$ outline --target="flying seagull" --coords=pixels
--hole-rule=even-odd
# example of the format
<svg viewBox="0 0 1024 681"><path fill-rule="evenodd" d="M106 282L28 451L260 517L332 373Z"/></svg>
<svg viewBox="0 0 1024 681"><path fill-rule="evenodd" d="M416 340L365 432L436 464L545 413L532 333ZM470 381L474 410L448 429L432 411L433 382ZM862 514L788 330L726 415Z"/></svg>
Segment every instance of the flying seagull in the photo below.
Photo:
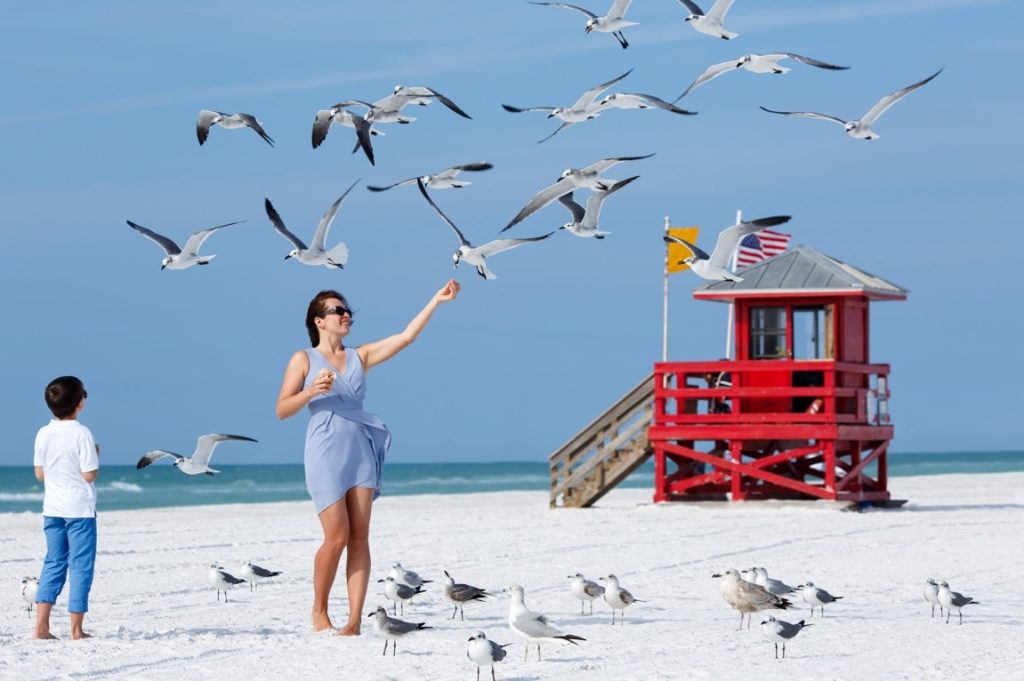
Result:
<svg viewBox="0 0 1024 681"><path fill-rule="evenodd" d="M540 641L564 641L574 645L579 645L575 642L587 640L574 634L565 634L555 627L545 615L531 611L525 606L523 586L513 584L503 590L511 595L508 619L511 630L518 636L526 641L524 661L528 652L530 642L537 643L538 662L540 658Z"/></svg>
<svg viewBox="0 0 1024 681"><path fill-rule="evenodd" d="M657 108L674 113L684 115L696 115L697 112L690 111L678 107L673 104L652 95L640 93L613 93L604 97L598 104L600 110L612 108L623 109L646 109Z"/></svg>
<svg viewBox="0 0 1024 681"><path fill-rule="evenodd" d="M468 602L476 600L482 601L486 599L490 594L481 588L462 583L456 583L446 570L444 572L446 578L443 593L444 598L454 605L453 615L450 619L454 619L455 615L461 613L463 622L464 620L463 605Z"/></svg>
<svg viewBox="0 0 1024 681"><path fill-rule="evenodd" d="M454 267L458 267L459 263L463 260L471 265L475 266L479 275L486 279L497 279L496 275L487 267L486 258L527 243L539 241L548 238L554 231L537 237L514 239L497 239L477 247L473 246L454 223L448 218L434 202L427 193L422 180L417 179L417 184L423 196L439 216L453 230L460 241L460 245L453 255Z"/></svg>
<svg viewBox="0 0 1024 681"><path fill-rule="evenodd" d="M224 603L228 602L227 594L228 588L246 581L238 578L224 571L223 567L213 562L208 572L208 579L217 591L217 600L220 601L220 592L223 591L225 595Z"/></svg>
<svg viewBox="0 0 1024 681"><path fill-rule="evenodd" d="M793 638L804 628L813 625L807 624L802 620L797 623L792 623L777 619L769 614L768 618L761 622L761 628L764 635L767 639L773 641L775 645L775 658L778 659L779 655L779 644L782 643L782 657L785 658L785 646L787 641Z"/></svg>
<svg viewBox="0 0 1024 681"><path fill-rule="evenodd" d="M730 606L740 612L741 616L740 625L741 630L744 617L747 617L749 630L751 613L766 609L788 609L791 605L790 601L777 595L772 594L762 587L742 579L736 569L730 569L723 573L711 575L722 580L719 585L721 595Z"/></svg>
<svg viewBox="0 0 1024 681"><path fill-rule="evenodd" d="M501 645L488 640L484 632L480 631L468 639L467 658L477 666L477 681L480 679L480 666L491 666L492 681L495 681L494 665L504 659L507 655L506 648L513 644L507 644Z"/></svg>
<svg viewBox="0 0 1024 681"><path fill-rule="evenodd" d="M585 601L590 603L590 614L593 614L593 601L603 596L605 592L605 588L597 583L586 579L581 573L577 573L568 577L571 581L569 586L572 593L580 602L582 616Z"/></svg>
<svg viewBox="0 0 1024 681"><path fill-rule="evenodd" d="M158 245L165 251L166 255L161 262L161 269L183 270L196 265L206 265L217 255L199 255L198 251L207 238L214 232L225 227L245 222L245 220L232 222L212 227L198 231L190 235L182 249L171 239L129 220L127 224L133 229L142 234Z"/></svg>
<svg viewBox="0 0 1024 681"><path fill-rule="evenodd" d="M321 219L314 234L311 244L307 247L304 242L287 229L279 215L271 203L269 199L265 199L265 208L268 216L276 231L293 244L295 248L285 256L285 260L293 258L297 261L306 265L315 266L323 265L329 268L342 269L348 260L348 248L343 242L339 242L329 250L325 250L325 244L328 232L334 220L337 211L345 197L358 182L357 180L329 207Z"/></svg>
<svg viewBox="0 0 1024 681"><path fill-rule="evenodd" d="M196 447L191 457L186 457L173 452L162 450L154 450L146 453L137 463L137 469L143 469L158 460L167 457L175 458L173 464L182 472L188 475L195 475L202 474L213 475L221 471L209 468L211 456L218 443L231 440L257 442L255 439L245 436L225 434L207 434L198 437Z"/></svg>
<svg viewBox="0 0 1024 681"><path fill-rule="evenodd" d="M204 109L199 112L196 123L196 131L199 144L203 145L207 139L212 125L217 125L226 129L235 129L245 127L251 128L265 141L271 146L274 147L274 140L268 136L258 120L252 115L245 113L228 114Z"/></svg>
<svg viewBox="0 0 1024 681"><path fill-rule="evenodd" d="M317 148L324 142L332 124L337 123L355 130L357 138L354 150L363 149L365 155L372 165L376 165L370 136L385 135L373 127L372 122L365 117L351 111L347 107L357 104L361 104L369 108L371 104L350 100L335 105L328 109L318 111L315 117L312 130L312 148Z"/></svg>
<svg viewBox="0 0 1024 681"><path fill-rule="evenodd" d="M551 2L530 2L536 5L557 7L578 12L588 17L585 26L585 32L589 34L593 31L605 33L610 33L616 38L623 49L629 48L629 44L621 30L625 28L637 25L637 22L625 21L624 16L628 10L632 0L615 0L605 16L599 16L581 7L572 4Z"/></svg>
<svg viewBox="0 0 1024 681"><path fill-rule="evenodd" d="M678 264L689 264L694 273L705 279L714 280L742 281L743 279L729 271L730 260L736 248L744 236L788 222L791 216L775 216L737 223L721 231L711 255L684 239L668 235L664 236L664 241L678 243L686 246L693 254Z"/></svg>
<svg viewBox="0 0 1024 681"><path fill-rule="evenodd" d="M634 181L640 176L633 176L624 180L616 182L609 189L592 193L587 200L587 205L585 209L573 200L573 193L571 192L559 198L559 202L567 208L572 215L572 220L559 227L579 237L592 237L598 239L604 239L610 232L602 231L598 229L600 213L604 200L611 194Z"/></svg>
<svg viewBox="0 0 1024 681"><path fill-rule="evenodd" d="M624 609L635 602L646 602L634 597L628 590L624 589L619 586L618 578L614 575L609 575L600 579L606 582L607 586L604 593L604 600L612 609L613 614L612 623L614 626L616 609L620 611L620 624L624 624Z"/></svg>
<svg viewBox="0 0 1024 681"><path fill-rule="evenodd" d="M939 583L938 595L938 599L941 605L946 608L946 619L945 621L948 625L951 612L954 608L958 610L959 622L962 626L962 608L971 604L979 604L973 598L964 595L958 592L952 592L947 581L943 581Z"/></svg>
<svg viewBox="0 0 1024 681"><path fill-rule="evenodd" d="M586 91L574 104L568 107L558 107L544 106L520 108L504 104L502 106L505 110L514 113L534 111L545 111L549 112L548 118L557 118L563 121L562 125L549 135L537 142L542 143L557 134L562 130L577 123L597 117L600 112L600 106L594 101L601 92L628 76L633 69L631 69L621 75Z"/></svg>
<svg viewBox="0 0 1024 681"><path fill-rule="evenodd" d="M397 645L397 639L408 634L433 628L423 623L413 623L390 617L386 614L386 610L379 605L375 611L366 616L374 618L374 632L385 639L385 645L382 655L386 654L389 641L393 641L393 657L396 653Z"/></svg>
<svg viewBox="0 0 1024 681"><path fill-rule="evenodd" d="M578 169L569 168L563 171L558 180L553 184L536 193L530 200L519 212L500 232L504 232L520 222L533 213L578 188L587 188L597 191L607 191L616 181L600 177L602 173L621 162L640 160L652 157L654 153L642 156L614 157L600 160L582 168Z"/></svg>
<svg viewBox="0 0 1024 681"><path fill-rule="evenodd" d="M378 186L368 185L366 189L376 192L381 192L397 187L413 184L420 178L426 186L434 189L463 188L472 182L455 179L461 171L476 172L490 170L493 166L489 163L479 162L450 167L435 174L424 175L417 178L411 178L386 186Z"/></svg>
<svg viewBox="0 0 1024 681"><path fill-rule="evenodd" d="M439 101L447 108L461 117L468 119L473 119L448 97L429 87L396 85L391 95L374 103L377 108L387 110L396 107L400 111L405 106L413 104L421 106L427 106L434 100Z"/></svg>
<svg viewBox="0 0 1024 681"><path fill-rule="evenodd" d="M742 68L750 72L760 74L774 74L781 75L789 72L792 68L780 66L779 62L785 59L791 59L815 67L828 70L846 70L850 67L835 65L793 53L783 52L764 54L748 54L741 57L710 66L696 79L687 88L674 102L679 100L700 86L722 75Z"/></svg>
<svg viewBox="0 0 1024 681"><path fill-rule="evenodd" d="M703 10L692 0L678 0L690 13L686 20L696 30L707 35L728 40L738 37L738 34L725 30L724 26L725 16L735 0L716 0L709 11L705 14Z"/></svg>
<svg viewBox="0 0 1024 681"><path fill-rule="evenodd" d="M240 567L240 574L243 579L249 582L251 591L258 586L259 580L274 577L283 574L279 571L274 571L268 570L260 566L254 564L250 561L244 561Z"/></svg>
<svg viewBox="0 0 1024 681"><path fill-rule="evenodd" d="M857 139L874 140L881 136L872 130L872 125L887 109L907 95L928 83L944 69L939 70L923 80L892 93L882 98L859 119L848 121L830 115L811 112L789 112L772 110L762 106L759 108L770 113L809 118L833 122L842 126L848 136Z"/></svg>

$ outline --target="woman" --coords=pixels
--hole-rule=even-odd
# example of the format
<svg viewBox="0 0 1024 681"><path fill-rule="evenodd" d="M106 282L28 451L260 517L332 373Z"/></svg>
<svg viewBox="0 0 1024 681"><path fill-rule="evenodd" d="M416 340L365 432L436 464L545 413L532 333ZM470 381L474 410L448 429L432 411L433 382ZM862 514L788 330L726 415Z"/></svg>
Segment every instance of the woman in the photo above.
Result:
<svg viewBox="0 0 1024 681"><path fill-rule="evenodd" d="M459 283L451 279L408 324L403 332L351 349L343 344L352 326L352 313L345 298L335 291L320 291L309 304L305 322L312 347L295 353L287 366L275 411L280 419L291 417L307 405L311 414L307 429L304 458L306 483L323 528L324 539L315 556L313 576L314 590L312 621L315 631L334 628L328 614L328 600L343 549L348 549L346 572L349 607L348 623L338 632L342 635L358 635L369 576L370 560L368 537L372 502L380 493L384 455L390 442L390 433L378 417L362 410L367 370L387 360L412 343L426 325L438 305L456 298Z"/></svg>

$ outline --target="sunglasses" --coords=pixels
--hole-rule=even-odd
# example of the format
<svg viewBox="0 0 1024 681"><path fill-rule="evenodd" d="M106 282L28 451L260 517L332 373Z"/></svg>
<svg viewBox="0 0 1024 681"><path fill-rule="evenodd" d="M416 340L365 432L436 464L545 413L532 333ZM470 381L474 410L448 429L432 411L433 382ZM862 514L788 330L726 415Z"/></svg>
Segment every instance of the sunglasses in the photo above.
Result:
<svg viewBox="0 0 1024 681"><path fill-rule="evenodd" d="M340 316L348 315L351 320L353 317L353 312L349 309L343 306L337 306L330 308L328 308L319 313L318 317L325 317L331 314L336 314Z"/></svg>
<svg viewBox="0 0 1024 681"><path fill-rule="evenodd" d="M83 399L88 398L88 392L85 390L83 390Z"/></svg>

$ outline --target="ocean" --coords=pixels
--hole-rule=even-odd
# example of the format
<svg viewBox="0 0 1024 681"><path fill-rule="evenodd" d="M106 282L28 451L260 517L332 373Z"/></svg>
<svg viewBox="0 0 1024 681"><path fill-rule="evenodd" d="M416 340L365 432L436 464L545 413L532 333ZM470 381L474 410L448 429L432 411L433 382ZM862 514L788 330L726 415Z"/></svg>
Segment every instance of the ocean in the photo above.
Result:
<svg viewBox="0 0 1024 681"><path fill-rule="evenodd" d="M145 470L137 470L132 466L103 466L97 483L98 511L211 504L307 501L302 464L256 465L220 465L218 476L185 476L163 461ZM446 494L523 490L543 491L549 488L549 470L546 462L499 462L495 463L398 463L385 465L383 495ZM1024 471L1024 452L951 452L938 453L891 454L889 458L889 477L904 476ZM44 487L34 479L32 467L0 467L0 513L41 512ZM621 486L635 488L653 487L654 468L651 460L623 482Z"/></svg>

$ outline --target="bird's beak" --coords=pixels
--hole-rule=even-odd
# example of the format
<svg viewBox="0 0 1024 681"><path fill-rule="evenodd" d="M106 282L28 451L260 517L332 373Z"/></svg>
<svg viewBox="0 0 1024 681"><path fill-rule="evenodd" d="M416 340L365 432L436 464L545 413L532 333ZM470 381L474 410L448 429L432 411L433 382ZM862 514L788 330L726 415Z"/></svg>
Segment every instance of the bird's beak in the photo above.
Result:
<svg viewBox="0 0 1024 681"><path fill-rule="evenodd" d="M475 640L475 637L471 637L467 640L469 641L470 641L470 642Z"/></svg>
<svg viewBox="0 0 1024 681"><path fill-rule="evenodd" d="M383 579L379 579L378 578L377 583L382 583L386 581Z"/></svg>
<svg viewBox="0 0 1024 681"><path fill-rule="evenodd" d="M712 575L712 578L721 578L722 576L721 574L717 573L716 573Z"/></svg>
<svg viewBox="0 0 1024 681"><path fill-rule="evenodd" d="M290 259L292 257L291 254L289 254L285 256L284 260Z"/></svg>
<svg viewBox="0 0 1024 681"><path fill-rule="evenodd" d="M585 29L585 33L589 34L592 30L592 27L590 26L586 26Z"/></svg>
<svg viewBox="0 0 1024 681"><path fill-rule="evenodd" d="M161 271L165 270L166 267L167 266L162 264L160 270L161 268Z"/></svg>

